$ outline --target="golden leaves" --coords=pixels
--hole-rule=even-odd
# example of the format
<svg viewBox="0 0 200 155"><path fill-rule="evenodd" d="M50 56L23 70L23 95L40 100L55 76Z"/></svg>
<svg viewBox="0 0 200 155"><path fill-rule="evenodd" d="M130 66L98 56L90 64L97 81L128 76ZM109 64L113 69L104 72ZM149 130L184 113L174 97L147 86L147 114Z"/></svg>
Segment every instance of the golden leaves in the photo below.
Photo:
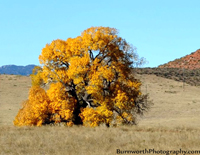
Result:
<svg viewBox="0 0 200 155"><path fill-rule="evenodd" d="M61 59L61 61L64 57L64 53L66 58L66 53L68 53L67 49L66 51L67 46L66 42L62 40L58 39L53 41L52 42L51 44L46 44L45 48L42 49L42 52L40 56L39 55L39 60L41 64L47 64L52 61L56 62L59 59Z"/></svg>
<svg viewBox="0 0 200 155"><path fill-rule="evenodd" d="M113 113L109 110L102 106L96 109L90 108L86 108L82 109L82 111L80 115L82 119L85 126L88 126L95 127L101 124L102 123L110 124L109 123L111 122Z"/></svg>
<svg viewBox="0 0 200 155"><path fill-rule="evenodd" d="M43 83L42 72L42 68L38 66L34 67L34 68L31 75L30 74L32 82L32 86L39 86Z"/></svg>
<svg viewBox="0 0 200 155"><path fill-rule="evenodd" d="M90 61L89 54L84 54L83 57L80 57L76 56L71 58L69 62L70 64L69 68L67 72L67 77L68 75L70 79L73 79L75 84L79 84L79 83L83 82L84 75L89 71L89 65Z"/></svg>
<svg viewBox="0 0 200 155"><path fill-rule="evenodd" d="M117 30L113 28L105 27L92 27L82 32L81 36L83 39L84 44L87 46L84 46L90 50L95 50L93 51L100 50L100 51L102 50L106 47L105 46L112 42L117 36L116 33L117 35Z"/></svg>
<svg viewBox="0 0 200 155"><path fill-rule="evenodd" d="M67 121L70 126L73 124L68 122L72 122L72 115L74 107L76 103L76 100L71 97L66 96L63 90L64 89L62 85L63 84L58 83L54 84L55 83L51 84L50 88L46 93L44 89L43 89L38 86L34 86L30 89L29 96L28 100L23 103L22 107L19 111L14 121L14 125L18 126L22 126L26 125L31 126L33 125L40 126L44 123L48 123L47 120L52 121L56 123L62 122L63 120ZM50 118L48 117L51 116Z"/></svg>
<svg viewBox="0 0 200 155"><path fill-rule="evenodd" d="M131 75L131 71L130 67L133 62L129 60L133 57L131 47L125 40L118 36L118 33L116 29L107 27L92 27L80 33L82 34L75 38L69 38L65 41L60 39L55 40L45 46L42 50L39 60L42 66L41 68L36 68L35 74L32 74L32 85L37 87L31 88L28 100L24 103L23 107L19 112L14 121L15 125L35 125L39 126L46 123L52 122L56 123L65 122L68 126L72 126L75 122L74 119L80 116L84 125L97 126L103 123L106 124L111 124L113 119L117 119L123 123L125 121L134 121L134 116L132 112L134 109L136 99L141 95L140 89L141 83L130 76ZM46 93L40 86L43 83L48 83L49 79L52 83Z"/></svg>
<svg viewBox="0 0 200 155"><path fill-rule="evenodd" d="M35 86L31 88L29 94L29 99L23 103L23 107L20 110L15 118L14 123L14 125L19 126L27 125L30 126L34 125L39 126L41 126L43 122L44 123L46 118L47 118L49 99L45 91L41 88L37 86Z"/></svg>
<svg viewBox="0 0 200 155"><path fill-rule="evenodd" d="M50 102L49 106L49 110L52 115L56 115L55 119L53 116L52 120L57 122L59 116L61 122L61 120L69 121L71 120L73 115L72 115L74 107L76 103L76 100L73 98L66 95L68 94L65 94L65 89L61 83L52 83L48 91L47 92L48 97L49 95Z"/></svg>

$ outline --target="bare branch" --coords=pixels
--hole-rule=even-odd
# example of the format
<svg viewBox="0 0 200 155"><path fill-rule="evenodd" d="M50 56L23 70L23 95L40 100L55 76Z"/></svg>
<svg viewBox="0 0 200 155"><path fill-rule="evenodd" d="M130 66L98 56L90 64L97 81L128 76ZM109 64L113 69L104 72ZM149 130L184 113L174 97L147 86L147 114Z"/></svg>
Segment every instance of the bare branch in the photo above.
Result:
<svg viewBox="0 0 200 155"><path fill-rule="evenodd" d="M94 56L92 51L90 49L89 51L90 53L90 57L93 62L94 60Z"/></svg>

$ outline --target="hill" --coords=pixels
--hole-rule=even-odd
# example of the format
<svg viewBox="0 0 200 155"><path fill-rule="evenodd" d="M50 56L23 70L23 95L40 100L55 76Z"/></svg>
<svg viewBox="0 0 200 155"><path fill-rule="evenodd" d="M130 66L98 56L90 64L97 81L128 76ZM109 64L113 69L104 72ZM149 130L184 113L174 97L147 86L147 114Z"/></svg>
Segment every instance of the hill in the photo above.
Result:
<svg viewBox="0 0 200 155"><path fill-rule="evenodd" d="M189 84L193 86L200 86L200 70L198 69L192 69L194 70L189 69L173 68L137 68L133 70L133 73L142 74L154 75L165 78L170 79L172 79L176 81L183 82Z"/></svg>
<svg viewBox="0 0 200 155"><path fill-rule="evenodd" d="M21 66L11 65L5 65L1 67L0 68L0 74L7 74L20 75L24 75L26 76L31 74L32 73L32 69L36 66L34 65Z"/></svg>
<svg viewBox="0 0 200 155"><path fill-rule="evenodd" d="M169 79L173 79L173 80L189 84L193 86L200 86L200 49L199 49L194 52L190 54L175 60L164 64L159 66L156 68L137 68L133 69L133 73L142 74L146 74L151 75L153 74L157 76L163 77Z"/></svg>
<svg viewBox="0 0 200 155"><path fill-rule="evenodd" d="M176 59L173 61L171 61L165 64L158 66L158 68L175 68L190 69L199 69L200 67L200 49L198 49L198 50L190 54L185 56L178 59Z"/></svg>

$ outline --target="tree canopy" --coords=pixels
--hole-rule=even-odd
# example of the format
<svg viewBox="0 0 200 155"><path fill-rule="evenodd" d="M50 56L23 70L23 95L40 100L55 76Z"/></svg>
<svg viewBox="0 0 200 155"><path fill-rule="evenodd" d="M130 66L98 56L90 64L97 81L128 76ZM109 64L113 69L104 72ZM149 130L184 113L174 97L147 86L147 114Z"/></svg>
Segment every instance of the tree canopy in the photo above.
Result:
<svg viewBox="0 0 200 155"><path fill-rule="evenodd" d="M13 123L18 126L29 125L35 125L40 126L44 124L57 123L61 123L62 122L69 126L74 125L97 126L101 124L105 124L108 126L126 123L127 124L135 124L135 119L137 114L141 114L149 107L145 101L146 95L142 95L140 88L142 83L132 75L132 69L137 65L143 64L143 59L139 59L134 48L118 35L118 31L114 28L104 27L92 27L82 32L81 35L75 38L69 38L65 41L60 39L55 40L48 44L43 48L39 60L42 67L37 67L33 70L32 79L32 87L30 91L28 100L24 102L22 109L20 109ZM48 85L48 88L43 88L44 85Z"/></svg>

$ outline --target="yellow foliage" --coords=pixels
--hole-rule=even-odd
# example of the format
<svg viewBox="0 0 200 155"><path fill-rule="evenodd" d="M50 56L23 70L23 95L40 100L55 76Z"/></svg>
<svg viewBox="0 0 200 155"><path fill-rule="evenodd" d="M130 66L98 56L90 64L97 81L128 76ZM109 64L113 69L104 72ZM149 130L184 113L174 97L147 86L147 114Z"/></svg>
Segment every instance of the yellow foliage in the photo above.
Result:
<svg viewBox="0 0 200 155"><path fill-rule="evenodd" d="M89 126L94 127L99 125L103 123L110 124L111 120L112 122L113 113L112 111L108 109L105 105L103 105L96 108L97 109L89 108L88 107L83 109L82 110L82 111L80 115L82 119L85 126Z"/></svg>
<svg viewBox="0 0 200 155"><path fill-rule="evenodd" d="M68 121L72 120L72 115L74 107L76 103L76 100L72 97L70 97L66 94L65 93L64 89L65 89L61 83L52 83L48 91L47 90L47 94L49 97L50 101L49 108L48 106L50 113L54 116L51 119L51 121L59 122L60 121L64 121L62 120Z"/></svg>
<svg viewBox="0 0 200 155"><path fill-rule="evenodd" d="M33 86L30 90L29 95L29 99L24 102L22 106L22 109L20 109L14 121L14 125L18 126L22 126L26 125L31 126L33 125L40 126L43 124L41 123L45 123L45 119L47 119L48 115L48 109L49 99L45 91L41 88L37 86Z"/></svg>
<svg viewBox="0 0 200 155"><path fill-rule="evenodd" d="M35 66L31 75L30 74L32 82L32 86L40 86L41 85L43 81L42 74L42 68L38 66L36 66L36 68Z"/></svg>
<svg viewBox="0 0 200 155"><path fill-rule="evenodd" d="M24 103L23 107L19 112L14 122L15 125L35 125L39 126L43 124L51 122L55 123L66 122L67 126L72 126L74 124L80 124L92 126L97 126L103 123L108 125L112 123L113 119L118 119L120 123L126 122L131 123L135 121L134 110L137 98L141 96L140 88L141 84L138 80L131 76L131 68L135 60L136 62L134 50L125 40L118 36L118 33L116 29L107 27L92 27L80 33L82 34L75 38L69 38L66 40L57 39L46 45L42 50L39 60L42 66L35 69L32 75L32 87L29 95L29 99ZM40 86L43 83L48 83L49 79L52 83L46 93Z"/></svg>
<svg viewBox="0 0 200 155"><path fill-rule="evenodd" d="M82 120L83 120L83 121L85 125L85 126L89 126L93 127L98 126L103 120L101 119L103 119L99 113L92 108L85 108L83 109L82 110L82 111L80 115Z"/></svg>

